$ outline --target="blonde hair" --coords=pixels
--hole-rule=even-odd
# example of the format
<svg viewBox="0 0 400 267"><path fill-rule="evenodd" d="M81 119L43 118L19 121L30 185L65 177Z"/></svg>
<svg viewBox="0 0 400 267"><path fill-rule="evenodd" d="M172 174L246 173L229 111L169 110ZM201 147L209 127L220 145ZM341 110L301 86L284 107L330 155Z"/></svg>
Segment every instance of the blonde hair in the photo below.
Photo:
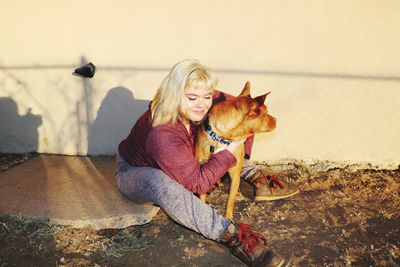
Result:
<svg viewBox="0 0 400 267"><path fill-rule="evenodd" d="M153 127L167 123L174 123L179 119L187 119L187 112L184 103L184 98L185 88L191 85L192 82L204 82L207 86L213 92L217 82L216 78L209 68L203 65L198 61L194 59L187 59L179 62L172 68L168 75L164 78L153 99L151 105L151 111L153 122Z"/></svg>

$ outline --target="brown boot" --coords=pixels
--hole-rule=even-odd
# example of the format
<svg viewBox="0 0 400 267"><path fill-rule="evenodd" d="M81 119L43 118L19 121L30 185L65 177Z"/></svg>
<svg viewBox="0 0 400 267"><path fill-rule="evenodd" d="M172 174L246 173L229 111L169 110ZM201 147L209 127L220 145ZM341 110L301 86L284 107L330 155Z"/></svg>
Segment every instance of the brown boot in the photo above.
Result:
<svg viewBox="0 0 400 267"><path fill-rule="evenodd" d="M274 251L266 247L266 239L264 236L249 229L249 225L245 224L239 224L234 233L230 233L226 230L219 241L229 247L232 253L232 254L241 260L249 266L258 267L279 267L284 263L284 259L278 254Z"/></svg>
<svg viewBox="0 0 400 267"><path fill-rule="evenodd" d="M270 200L275 200L290 197L299 193L299 189L292 184L281 181L279 181L276 177L272 175L267 175L263 170L259 170L251 179L252 184L253 183L255 190L255 195L254 199L257 201Z"/></svg>

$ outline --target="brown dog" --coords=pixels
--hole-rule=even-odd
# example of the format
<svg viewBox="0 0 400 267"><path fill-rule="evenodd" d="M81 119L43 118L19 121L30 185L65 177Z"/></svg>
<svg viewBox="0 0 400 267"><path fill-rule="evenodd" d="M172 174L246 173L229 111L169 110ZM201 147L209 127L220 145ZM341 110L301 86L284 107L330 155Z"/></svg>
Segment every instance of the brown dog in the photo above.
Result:
<svg viewBox="0 0 400 267"><path fill-rule="evenodd" d="M239 96L233 99L220 102L213 105L208 114L208 117L203 124L199 127L196 139L196 158L201 163L206 162L212 154L224 149L228 145L230 140L236 141L245 139L257 133L264 132L268 132L274 130L276 126L276 119L268 114L267 108L264 104L265 99L269 93L253 98L250 97L250 83L246 82L245 86ZM244 144L234 152L238 163L227 171L230 175L231 183L229 197L227 204L225 218L232 218L235 199L238 192L240 181L240 175L244 159ZM200 199L206 202L206 194L201 194Z"/></svg>

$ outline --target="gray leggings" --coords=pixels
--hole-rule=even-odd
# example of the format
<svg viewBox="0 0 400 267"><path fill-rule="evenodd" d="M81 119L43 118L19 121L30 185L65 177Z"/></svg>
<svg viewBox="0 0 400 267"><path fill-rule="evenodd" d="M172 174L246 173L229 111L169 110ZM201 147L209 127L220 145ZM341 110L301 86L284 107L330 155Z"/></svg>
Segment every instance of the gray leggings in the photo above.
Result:
<svg viewBox="0 0 400 267"><path fill-rule="evenodd" d="M203 202L190 191L186 189L180 184L165 174L162 170L149 167L138 167L132 166L125 161L121 156L117 154L117 183L120 191L127 197L138 204L151 203L159 205L172 219L188 228L200 233L207 238L214 240L218 240L224 231L232 222L219 214L207 204Z"/></svg>

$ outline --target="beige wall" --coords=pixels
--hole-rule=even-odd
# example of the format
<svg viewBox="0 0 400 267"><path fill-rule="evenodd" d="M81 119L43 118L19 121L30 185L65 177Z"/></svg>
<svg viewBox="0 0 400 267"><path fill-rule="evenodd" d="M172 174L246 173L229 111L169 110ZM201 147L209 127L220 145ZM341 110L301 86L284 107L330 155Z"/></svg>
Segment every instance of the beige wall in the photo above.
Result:
<svg viewBox="0 0 400 267"><path fill-rule="evenodd" d="M46 153L77 154L113 154L119 141L126 136L134 122L145 109L161 80L172 65L184 58L196 58L213 69L219 77L219 89L232 94L238 94L247 80L251 82L254 96L272 90L267 102L270 112L278 118L278 127L274 133L257 136L253 159L277 161L287 159L349 161L398 166L400 162L400 18L400 2L396 0L376 1L320 1L316 0L296 1L179 1L175 0L163 1L52 1L48 0L28 1L2 0L0 4L0 152L24 152L33 150ZM86 60L92 62L99 68L94 78L86 80L70 74Z"/></svg>

